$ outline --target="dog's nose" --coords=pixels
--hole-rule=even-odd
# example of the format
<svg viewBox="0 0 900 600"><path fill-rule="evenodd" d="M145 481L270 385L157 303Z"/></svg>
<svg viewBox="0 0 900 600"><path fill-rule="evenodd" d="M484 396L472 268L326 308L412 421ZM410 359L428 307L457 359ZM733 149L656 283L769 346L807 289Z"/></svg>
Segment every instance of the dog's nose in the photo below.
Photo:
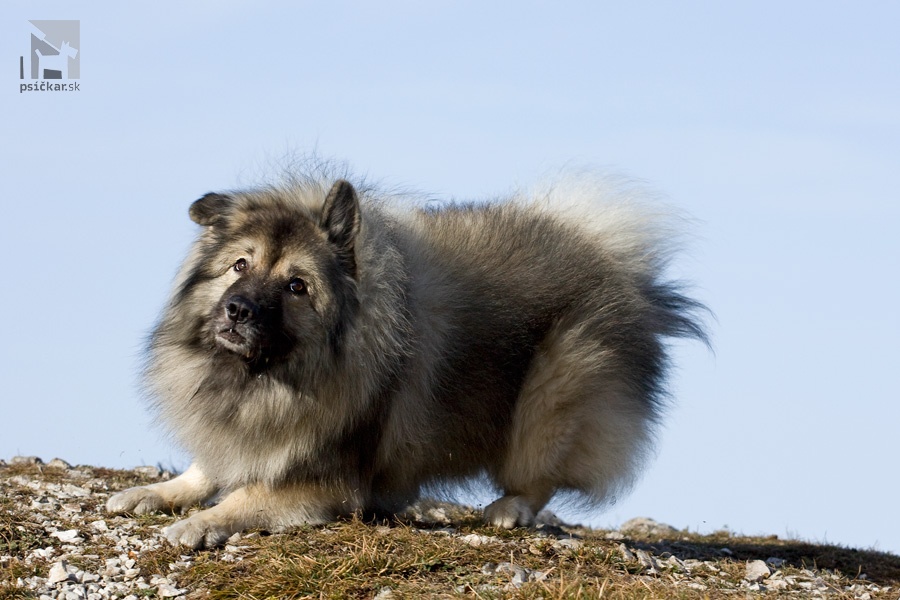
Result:
<svg viewBox="0 0 900 600"><path fill-rule="evenodd" d="M244 323L255 318L259 311L258 305L243 296L235 295L227 300L225 307L226 317L230 320L237 324Z"/></svg>

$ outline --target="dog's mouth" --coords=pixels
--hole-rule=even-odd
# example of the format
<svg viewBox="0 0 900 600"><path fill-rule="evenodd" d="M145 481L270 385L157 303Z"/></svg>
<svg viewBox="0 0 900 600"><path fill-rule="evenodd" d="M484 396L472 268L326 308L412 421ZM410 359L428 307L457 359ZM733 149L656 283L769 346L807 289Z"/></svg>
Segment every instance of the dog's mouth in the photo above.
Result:
<svg viewBox="0 0 900 600"><path fill-rule="evenodd" d="M224 327L216 333L216 343L221 347L246 359L252 359L256 353L256 345L245 335L241 333L234 327Z"/></svg>

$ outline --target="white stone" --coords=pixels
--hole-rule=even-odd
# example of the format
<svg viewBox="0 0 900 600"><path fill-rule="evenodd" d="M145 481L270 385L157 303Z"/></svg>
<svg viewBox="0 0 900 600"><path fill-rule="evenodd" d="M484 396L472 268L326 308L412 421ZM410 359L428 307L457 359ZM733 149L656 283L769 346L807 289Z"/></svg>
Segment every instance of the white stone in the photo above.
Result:
<svg viewBox="0 0 900 600"><path fill-rule="evenodd" d="M707 586L701 583L697 582L691 582L687 584L687 587L696 590L702 591L708 589Z"/></svg>
<svg viewBox="0 0 900 600"><path fill-rule="evenodd" d="M70 580L74 581L74 576L68 572L68 564L64 561L59 561L50 567L48 578L48 583L52 585L58 583Z"/></svg>
<svg viewBox="0 0 900 600"><path fill-rule="evenodd" d="M511 574L512 576L510 584L513 588L517 588L529 581L543 581L548 576L544 572L530 569L507 562L503 562L498 564L490 563L486 563L482 568L482 573L487 575L502 574Z"/></svg>
<svg viewBox="0 0 900 600"><path fill-rule="evenodd" d="M74 530L70 530L55 532L50 534L50 537L54 537L58 539L64 543L73 543L79 540L79 531L72 529Z"/></svg>
<svg viewBox="0 0 900 600"><path fill-rule="evenodd" d="M640 563L646 570L648 574L655 574L659 573L659 567L654 557L644 550L637 550L637 558Z"/></svg>
<svg viewBox="0 0 900 600"><path fill-rule="evenodd" d="M152 479L157 479L162 475L162 471L158 467L154 466L143 466L132 469L136 473Z"/></svg>
<svg viewBox="0 0 900 600"><path fill-rule="evenodd" d="M103 533L109 530L107 523L103 520L99 520L91 523L91 528L99 533Z"/></svg>
<svg viewBox="0 0 900 600"><path fill-rule="evenodd" d="M745 580L751 583L759 583L764 579L768 578L771 573L767 564L761 560L755 560L747 563L745 575Z"/></svg>
<svg viewBox="0 0 900 600"><path fill-rule="evenodd" d="M686 564L676 557L677 556L672 555L661 562L677 573L681 573L685 572L689 570Z"/></svg>
<svg viewBox="0 0 900 600"><path fill-rule="evenodd" d="M40 548L36 549L32 552L33 556L40 558L47 559L51 558L56 552L56 548L49 546L45 548Z"/></svg>
<svg viewBox="0 0 900 600"><path fill-rule="evenodd" d="M660 523L652 519L642 517L638 517L627 521L619 527L619 532L649 536L668 536L678 532L675 528L667 524Z"/></svg>
<svg viewBox="0 0 900 600"><path fill-rule="evenodd" d="M123 571L120 567L112 565L107 565L100 573L105 577L114 577L120 574Z"/></svg>
<svg viewBox="0 0 900 600"><path fill-rule="evenodd" d="M31 503L29 507L33 510L55 510L58 506L51 502L49 498L45 496L34 499Z"/></svg>
<svg viewBox="0 0 900 600"><path fill-rule="evenodd" d="M766 587L771 590L783 590L788 588L789 586L788 582L782 579L770 579L766 581Z"/></svg>
<svg viewBox="0 0 900 600"><path fill-rule="evenodd" d="M71 484L65 484L62 488L62 492L66 495L74 497L82 497L84 498L92 496L90 490Z"/></svg>
<svg viewBox="0 0 900 600"><path fill-rule="evenodd" d="M584 544L581 540L570 538L565 538L557 540L553 544L553 548L559 551L564 551L573 552L582 548Z"/></svg>
<svg viewBox="0 0 900 600"><path fill-rule="evenodd" d="M157 589L157 594L162 598L171 598L175 597L180 596L186 593L187 589L179 589L169 584L160 584Z"/></svg>
<svg viewBox="0 0 900 600"><path fill-rule="evenodd" d="M495 537L487 536L476 534L468 534L460 538L461 541L466 544L471 546L476 547L486 544L499 541L499 539Z"/></svg>

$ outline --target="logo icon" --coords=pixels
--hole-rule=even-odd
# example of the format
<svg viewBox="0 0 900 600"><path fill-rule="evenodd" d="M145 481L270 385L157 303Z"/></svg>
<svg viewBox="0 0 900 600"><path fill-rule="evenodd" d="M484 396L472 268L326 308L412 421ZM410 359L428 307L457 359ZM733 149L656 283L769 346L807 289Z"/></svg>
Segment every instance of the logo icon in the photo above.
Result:
<svg viewBox="0 0 900 600"><path fill-rule="evenodd" d="M20 79L26 79L26 62L30 65L29 78L35 80L74 80L80 78L80 20L32 20L30 40L31 52L28 62L23 55L20 59Z"/></svg>

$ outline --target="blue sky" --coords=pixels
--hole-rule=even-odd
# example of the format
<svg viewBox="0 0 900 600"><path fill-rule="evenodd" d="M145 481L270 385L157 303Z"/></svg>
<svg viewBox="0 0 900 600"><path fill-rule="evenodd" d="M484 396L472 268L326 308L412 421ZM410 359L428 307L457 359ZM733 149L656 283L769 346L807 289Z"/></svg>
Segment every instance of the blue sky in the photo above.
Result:
<svg viewBox="0 0 900 600"><path fill-rule="evenodd" d="M718 316L712 330L715 355L696 344L676 346L675 401L660 439L658 457L632 495L604 512L574 517L607 527L642 514L691 530L774 534L900 552L897 377L900 151L900 8L894 3L782 2L520 2L513 6L473 2L159 2L152 3L10 2L0 8L0 130L4 322L0 347L1 457L24 454L118 467L160 463L184 467L188 461L155 426L136 389L143 339L157 317L173 275L195 231L186 207L204 192L254 183L287 153L311 151L346 161L360 174L443 198L490 198L567 165L591 165L638 179L694 218L690 253L676 266ZM19 93L19 57L30 53L28 19L80 19L81 90L68 94Z"/></svg>

